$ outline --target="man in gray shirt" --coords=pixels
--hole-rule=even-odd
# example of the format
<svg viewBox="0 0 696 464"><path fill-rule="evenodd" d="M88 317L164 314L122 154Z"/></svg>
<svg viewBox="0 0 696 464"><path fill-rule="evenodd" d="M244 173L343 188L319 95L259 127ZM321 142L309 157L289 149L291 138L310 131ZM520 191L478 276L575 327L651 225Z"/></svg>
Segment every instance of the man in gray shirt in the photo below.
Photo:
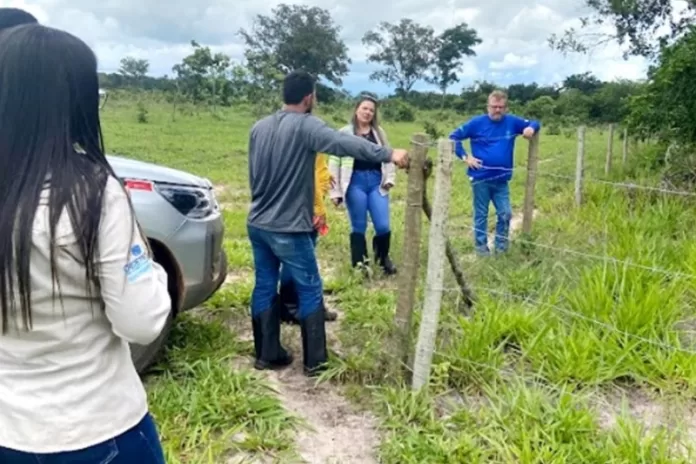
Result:
<svg viewBox="0 0 696 464"><path fill-rule="evenodd" d="M407 151L402 149L387 149L356 136L334 130L311 114L316 96L314 78L303 71L294 71L285 77L283 85L284 108L279 111L256 122L249 133L249 179L251 194L251 205L247 222L248 235L252 246L255 270L255 285L252 296L251 307L257 370L288 366L294 358L280 344L280 303L278 288L280 265L287 266L293 278L299 302L298 313L302 337L304 370L307 375L316 375L327 360L323 298L323 286L316 259L313 236L314 176L317 152L352 157L368 161L381 162L391 161L402 169L408 165Z"/></svg>

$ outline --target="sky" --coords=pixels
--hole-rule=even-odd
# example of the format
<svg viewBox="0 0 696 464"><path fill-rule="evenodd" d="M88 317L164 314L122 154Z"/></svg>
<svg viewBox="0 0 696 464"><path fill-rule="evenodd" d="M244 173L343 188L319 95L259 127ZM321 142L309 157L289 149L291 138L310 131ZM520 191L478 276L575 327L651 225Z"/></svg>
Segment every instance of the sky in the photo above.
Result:
<svg viewBox="0 0 696 464"><path fill-rule="evenodd" d="M343 80L343 87L352 92L368 90L381 94L391 91L389 87L368 78L377 65L365 62L368 51L360 41L365 32L375 28L381 21L396 22L405 17L434 28L436 33L462 22L476 29L483 42L475 48L477 56L466 60L460 74L460 82L454 85L451 91L457 91L477 80L487 80L502 85L537 82L542 85L560 83L567 75L589 71L602 80L612 80L620 78L641 79L646 75L647 63L641 58L623 59L618 45L611 44L589 56L577 55L564 56L550 49L546 41L552 33L560 34L569 27L578 25L580 17L587 13L584 0L527 0L523 2L510 0L400 0L387 7L376 2L356 4L347 0L308 0L305 4L326 8L341 28L341 36L348 46L351 60L350 72ZM240 28L250 29L256 14L269 14L278 1L221 0L0 0L0 6L19 7L31 12L44 24L69 31L82 39L93 48L98 58L101 72L117 72L121 57L130 56L149 60L151 76L172 75L171 67L191 52L190 41L194 39L215 51L222 51L241 63L243 59L243 45L238 34ZM432 89L426 84L416 84L418 90Z"/></svg>

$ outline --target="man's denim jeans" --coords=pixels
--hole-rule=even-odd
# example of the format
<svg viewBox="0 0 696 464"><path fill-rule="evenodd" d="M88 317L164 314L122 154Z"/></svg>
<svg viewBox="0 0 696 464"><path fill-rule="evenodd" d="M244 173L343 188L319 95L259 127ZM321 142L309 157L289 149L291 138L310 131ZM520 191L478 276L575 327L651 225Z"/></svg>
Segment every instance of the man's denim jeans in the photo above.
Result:
<svg viewBox="0 0 696 464"><path fill-rule="evenodd" d="M485 255L490 252L487 242L488 220L489 204L492 202L496 211L497 219L495 231L495 250L502 253L507 250L510 223L512 216L509 193L509 183L505 181L489 181L473 180L472 184L474 219L474 233L476 253Z"/></svg>
<svg viewBox="0 0 696 464"><path fill-rule="evenodd" d="M289 267L281 264L280 277L280 282L281 286L288 283L292 280L292 275ZM316 231L312 233L312 240L314 248L316 249L318 238L318 234Z"/></svg>
<svg viewBox="0 0 696 464"><path fill-rule="evenodd" d="M319 271L315 253L315 242L313 233L281 233L267 231L248 225L248 234L252 247L255 271L255 284L251 300L252 318L271 308L278 291L281 264L290 274L294 282L299 301L298 310L298 316L301 321L321 308L323 286Z"/></svg>

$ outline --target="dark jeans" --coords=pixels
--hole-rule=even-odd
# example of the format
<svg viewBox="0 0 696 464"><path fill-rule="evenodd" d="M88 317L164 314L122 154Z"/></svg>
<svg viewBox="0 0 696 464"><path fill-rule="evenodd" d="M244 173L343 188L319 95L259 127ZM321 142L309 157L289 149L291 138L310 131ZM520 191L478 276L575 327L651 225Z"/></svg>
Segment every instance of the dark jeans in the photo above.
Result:
<svg viewBox="0 0 696 464"><path fill-rule="evenodd" d="M369 211L375 231L375 235L383 235L390 232L390 212L389 195L383 196L380 192L380 187L382 180L382 171L353 171L350 184L345 194L345 200L353 233L365 234L367 229L367 216Z"/></svg>
<svg viewBox="0 0 696 464"><path fill-rule="evenodd" d="M280 275L280 282L281 286L288 283L292 280L292 275L289 267L281 264ZM314 248L316 249L318 238L318 234L316 231L312 233L312 239Z"/></svg>
<svg viewBox="0 0 696 464"><path fill-rule="evenodd" d="M312 233L280 233L267 231L248 225L248 234L252 247L255 271L255 284L251 300L252 317L256 317L266 310L270 308L278 292L278 287L281 263L294 281L298 299L298 319L303 320L321 307L323 291L323 286L319 271L315 253L315 244L316 236Z"/></svg>
<svg viewBox="0 0 696 464"><path fill-rule="evenodd" d="M151 416L147 414L139 424L122 434L105 442L81 450L48 454L42 454L22 452L0 447L0 463L5 464L135 464L165 464L165 460L156 428Z"/></svg>
<svg viewBox="0 0 696 464"><path fill-rule="evenodd" d="M509 185L507 181L484 181L476 180L472 182L474 217L474 229L475 245L477 253L481 254L485 254L489 253L487 242L488 219L489 205L492 202L496 211L497 219L495 233L495 249L500 252L506 251L508 247L508 239L510 222L512 217L512 212L509 195Z"/></svg>

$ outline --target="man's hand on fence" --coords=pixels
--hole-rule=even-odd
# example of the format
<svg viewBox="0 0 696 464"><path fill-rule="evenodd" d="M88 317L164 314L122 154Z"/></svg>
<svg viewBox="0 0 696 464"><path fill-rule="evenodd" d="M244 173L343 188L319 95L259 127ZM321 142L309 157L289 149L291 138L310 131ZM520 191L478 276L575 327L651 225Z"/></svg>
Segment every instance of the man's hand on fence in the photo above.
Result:
<svg viewBox="0 0 696 464"><path fill-rule="evenodd" d="M391 159L393 163L397 166L401 168L407 168L409 163L408 154L407 150L403 149L394 149L392 153Z"/></svg>
<svg viewBox="0 0 696 464"><path fill-rule="evenodd" d="M469 155L464 160L469 167L473 169L477 169L481 167L482 163L480 159L473 157L473 155Z"/></svg>
<svg viewBox="0 0 696 464"><path fill-rule="evenodd" d="M530 126L525 128L522 134L524 138L528 139L528 140L532 138L534 136L535 132L534 128L533 128Z"/></svg>

